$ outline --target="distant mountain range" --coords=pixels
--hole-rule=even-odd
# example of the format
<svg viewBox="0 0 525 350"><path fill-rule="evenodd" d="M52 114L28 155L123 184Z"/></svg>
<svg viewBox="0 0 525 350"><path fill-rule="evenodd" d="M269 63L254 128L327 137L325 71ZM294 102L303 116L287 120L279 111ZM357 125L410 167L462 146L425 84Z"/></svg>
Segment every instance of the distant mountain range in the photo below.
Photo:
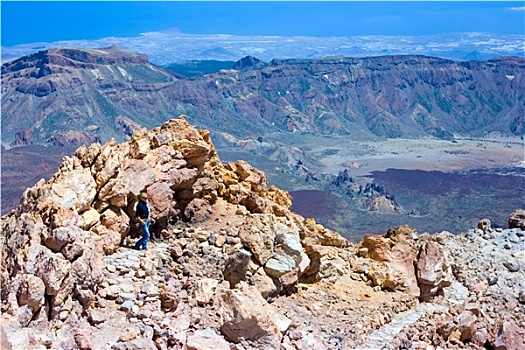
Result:
<svg viewBox="0 0 525 350"><path fill-rule="evenodd" d="M64 47L91 48L115 45L133 51L140 52L148 56L152 63L165 66L174 63L179 63L191 60L209 60L236 61L248 55L254 56L264 61L270 61L275 58L310 59L331 56L364 57L388 55L422 55L457 60L486 60L501 56L514 56L525 57L525 35L504 35L476 32L454 33L420 36L388 36L380 35L333 37L318 37L296 36L292 37L276 36L241 36L221 34L209 35L186 34L171 30L165 31L144 33L140 36L123 38L112 37L95 40L83 40L29 43L10 47L2 47L1 57L3 62L34 53L39 50Z"/></svg>
<svg viewBox="0 0 525 350"><path fill-rule="evenodd" d="M525 132L524 85L525 58L498 57L487 62L473 61L458 62L425 56L387 56L363 58L335 57L305 60L273 60L267 63L253 57L241 59L230 69L186 79L180 74L150 63L146 56L113 46L105 49L49 49L2 64L2 144L11 146L33 144L77 145L116 138L120 142L142 127L153 127L181 114L186 114L193 125L219 133L227 133L239 138L251 136L260 137L272 133L297 133L321 135L347 135L359 138L432 136L451 139L454 134L479 135L494 132L509 135L521 135Z"/></svg>

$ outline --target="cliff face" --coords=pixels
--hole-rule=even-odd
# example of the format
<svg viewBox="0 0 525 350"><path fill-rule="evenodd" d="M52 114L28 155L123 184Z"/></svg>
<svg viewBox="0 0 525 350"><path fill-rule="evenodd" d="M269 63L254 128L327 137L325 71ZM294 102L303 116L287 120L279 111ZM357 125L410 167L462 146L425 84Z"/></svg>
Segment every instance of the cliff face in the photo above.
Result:
<svg viewBox="0 0 525 350"><path fill-rule="evenodd" d="M424 56L391 56L364 58L330 58L311 60L277 60L267 63L248 57L238 62L234 69L180 81L175 74L149 63L145 56L112 47L98 50L58 49L43 51L2 65L2 142L16 145L36 143L77 144L99 140L104 142L114 137L119 141L127 140L141 126L152 127L183 113L190 116L192 123L217 132L226 132L240 138L279 132L295 132L319 135L349 135L356 138L435 136L441 138L451 138L453 134L480 135L490 132L519 135L524 134L523 108L524 60L519 58L502 58L484 62L456 62Z"/></svg>
<svg viewBox="0 0 525 350"><path fill-rule="evenodd" d="M198 96L190 97L188 102L196 106L206 106L206 99L212 100L213 106L223 118L246 119L245 123L235 131L240 133L243 128L262 135L268 132L291 131L327 135L351 135L358 139L377 136L390 137L414 137L430 135L449 139L453 133L464 134L480 134L491 131L498 131L507 134L523 134L523 96L524 63L523 59L504 59L485 62L456 62L424 56L386 56L367 58L330 58L315 60L274 60L265 67L258 69L248 69L240 72L226 71L189 82L184 81L174 87L185 86L185 90L191 91L190 86L196 91L211 90L204 100ZM198 115L207 116L211 114L201 107Z"/></svg>
<svg viewBox="0 0 525 350"><path fill-rule="evenodd" d="M51 49L43 51L17 59L5 64L3 71L5 73L15 73L15 76L33 77L37 78L54 73L58 73L62 71L57 67L66 67L90 69L96 68L100 64L105 65L126 63L143 64L149 64L148 60L146 56L120 49L115 46L102 49L85 49L65 48Z"/></svg>
<svg viewBox="0 0 525 350"><path fill-rule="evenodd" d="M152 111L150 106L157 92L178 79L175 74L149 63L146 56L126 51L113 46L105 49L82 50L78 49L52 49L36 53L2 65L2 124L3 142L15 145L39 144L70 145L78 146L102 140L105 142L115 135L121 141L140 128L140 123L148 124L159 119L167 120L172 108L166 104L156 103L156 110Z"/></svg>
<svg viewBox="0 0 525 350"><path fill-rule="evenodd" d="M390 230L383 236L366 237L358 246L349 242L344 237L290 211L292 199L288 193L268 184L264 174L243 161L222 164L211 141L209 132L192 128L183 116L151 130L142 129L121 145L114 141L79 148L72 157L66 157L59 171L49 180L26 190L15 210L3 217L0 237L2 298L1 335L3 349L46 347L76 349L166 349L171 348L194 349L294 349L378 348L389 343L393 348L417 347L430 344L444 348L489 346L516 349L524 347L525 288L523 211L512 216L508 230L493 231L485 219L477 229L457 237L445 232L433 236L420 234L405 226ZM142 190L149 194L154 239L146 252L130 249L139 234L134 218L135 197Z"/></svg>

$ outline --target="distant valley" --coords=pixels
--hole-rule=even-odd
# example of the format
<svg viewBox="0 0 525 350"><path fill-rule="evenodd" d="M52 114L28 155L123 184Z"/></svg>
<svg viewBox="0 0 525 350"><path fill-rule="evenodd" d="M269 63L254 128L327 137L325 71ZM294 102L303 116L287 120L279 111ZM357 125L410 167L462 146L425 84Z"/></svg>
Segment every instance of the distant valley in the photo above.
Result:
<svg viewBox="0 0 525 350"><path fill-rule="evenodd" d="M440 203L419 203L438 215L425 223L424 212L418 213L408 206L410 189L393 180L398 174L387 168L450 172L523 166L523 136L525 132L524 85L525 58L503 57L484 62L470 61L459 62L424 56L387 56L363 58L332 57L308 60L275 60L264 62L254 57L247 57L236 62L194 62L185 66L160 67L149 62L147 57L115 47L104 49L55 49L39 52L2 65L2 142L3 148L2 167L2 214L13 207L18 195L12 181L22 182L24 169L31 169L26 186L32 185L38 170L34 159L45 159L55 166L64 152L83 144L105 142L113 137L121 143L143 127L153 128L184 113L197 128L208 129L223 161L244 159L267 173L270 181L289 191L313 190L331 193L341 199L341 211L335 210L326 217L332 224L349 232L355 226L358 235L364 231L372 218L383 227L420 215L419 224L422 229L435 227L427 224L449 214L456 217L469 215L469 208L446 208L449 199L434 195ZM500 193L518 194L511 200L486 205L525 206L523 173L518 172ZM37 145L47 145L45 158L34 150ZM474 201L480 190L474 189L465 195ZM451 230L460 228L462 220L452 220ZM500 210L506 215L515 207ZM43 166L42 177L49 170ZM337 179L347 169L347 176Z"/></svg>

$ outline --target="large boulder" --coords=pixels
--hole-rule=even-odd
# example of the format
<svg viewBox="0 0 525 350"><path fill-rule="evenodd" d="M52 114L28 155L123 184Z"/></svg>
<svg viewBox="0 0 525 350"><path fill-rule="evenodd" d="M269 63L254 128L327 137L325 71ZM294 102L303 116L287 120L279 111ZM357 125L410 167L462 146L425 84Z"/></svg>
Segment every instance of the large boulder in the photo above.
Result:
<svg viewBox="0 0 525 350"><path fill-rule="evenodd" d="M520 228L521 230L525 230L525 210L523 209L518 209L511 213L508 220L508 224L509 228Z"/></svg>
<svg viewBox="0 0 525 350"><path fill-rule="evenodd" d="M274 243L274 252L272 257L265 263L265 271L270 277L277 278L297 268L302 260L302 255L304 252L298 232L283 224L278 224L276 228L276 233Z"/></svg>
<svg viewBox="0 0 525 350"><path fill-rule="evenodd" d="M451 286L452 280L452 271L450 262L449 262L439 244L434 241L426 241L421 247L417 257L416 270L417 281L421 292L420 299L424 301L428 301L445 287Z"/></svg>
<svg viewBox="0 0 525 350"><path fill-rule="evenodd" d="M222 290L219 296L220 310L220 314L222 322L220 329L227 339L235 343L246 342L255 348L274 349L279 349L283 335L290 325L291 321L281 314L265 301L255 287L250 286L244 282L240 282L236 289L232 289Z"/></svg>
<svg viewBox="0 0 525 350"><path fill-rule="evenodd" d="M83 212L89 208L97 193L95 181L91 175L91 172L89 168L82 168L69 171L62 171L61 176L57 176L52 179L51 192L50 198L55 201L61 206L65 208L74 208L79 212Z"/></svg>
<svg viewBox="0 0 525 350"><path fill-rule="evenodd" d="M417 281L414 269L414 263L415 257L413 236L416 232L405 225L389 230L385 236L367 236L359 246L359 250L364 257L367 257L377 262L372 265L368 274L374 285L379 286L384 289L395 290L406 292L414 296L419 296L420 292Z"/></svg>
<svg viewBox="0 0 525 350"><path fill-rule="evenodd" d="M498 330L497 337L493 344L493 348L497 350L516 350L525 348L525 333L524 329L520 327L513 322L503 321L498 326Z"/></svg>

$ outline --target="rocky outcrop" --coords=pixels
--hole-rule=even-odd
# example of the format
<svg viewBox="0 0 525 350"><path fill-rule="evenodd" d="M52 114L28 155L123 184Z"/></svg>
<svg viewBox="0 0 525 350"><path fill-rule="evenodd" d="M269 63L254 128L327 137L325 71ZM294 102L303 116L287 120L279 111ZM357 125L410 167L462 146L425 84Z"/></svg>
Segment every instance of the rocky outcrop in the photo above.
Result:
<svg viewBox="0 0 525 350"><path fill-rule="evenodd" d="M375 212L386 213L402 212L401 206L395 201L394 196L387 192L384 187L368 180L364 182L362 179L358 180L350 176L348 169L339 172L337 176L331 179L325 187L328 191L339 194L349 199L354 199L362 209Z"/></svg>
<svg viewBox="0 0 525 350"><path fill-rule="evenodd" d="M508 222L508 226L510 229L515 228L520 228L521 230L525 230L525 210L523 209L518 209L512 213L509 217Z"/></svg>
<svg viewBox="0 0 525 350"><path fill-rule="evenodd" d="M417 282L420 289L420 300L428 301L439 292L443 293L443 288L450 286L453 280L449 258L445 256L443 250L437 242L433 241L428 241L421 245L417 258L416 269Z"/></svg>
<svg viewBox="0 0 525 350"><path fill-rule="evenodd" d="M266 64L257 58L252 56L247 56L235 62L234 66L233 64L233 69L236 70L251 69L258 68L262 68L266 66Z"/></svg>
<svg viewBox="0 0 525 350"><path fill-rule="evenodd" d="M397 349L409 344L450 348L477 346L513 349L521 348L525 297L524 236L522 229L474 229L457 236L444 232L436 235L420 234L406 225L392 229L381 236L370 236L356 246L339 234L290 211L292 199L288 193L268 184L265 174L244 161L222 164L206 130L193 129L183 116L151 130L141 129L126 143L111 142L78 148L72 157L66 157L58 172L47 182L43 180L25 191L17 208L3 218L0 239L2 261L0 273L2 287L0 327L2 349L50 348L81 349L304 349L365 348L373 343L376 331ZM134 218L135 197L140 191L148 192L151 211L153 239L146 252L130 249L139 234Z"/></svg>
<svg viewBox="0 0 525 350"><path fill-rule="evenodd" d="M383 289L404 291L424 301L429 301L437 294L443 291L443 287L449 287L453 279L449 260L437 243L426 236L420 237L416 231L411 229L407 226L400 226L387 232L385 236L366 236L358 247L359 256L372 259L372 264L368 264L368 275L373 285Z"/></svg>
<svg viewBox="0 0 525 350"><path fill-rule="evenodd" d="M2 72L9 73L20 72L28 68L33 68L36 63L40 70L40 74L35 77L54 73L49 67L53 65L63 67L67 66L83 68L93 68L98 64L132 63L139 64L146 64L148 60L146 56L120 49L114 45L107 48L101 49L87 49L59 48L40 51L36 53L10 62L3 67Z"/></svg>
<svg viewBox="0 0 525 350"><path fill-rule="evenodd" d="M377 236L370 236L365 238L359 247L359 252L361 256L367 257L376 261L371 266L368 274L374 285L376 285L384 289L396 290L403 290L414 296L419 296L420 292L418 286L413 264L415 260L414 252L417 251L416 244L413 235L418 234L405 226L389 231L385 237Z"/></svg>
<svg viewBox="0 0 525 350"><path fill-rule="evenodd" d="M2 298L5 303L5 312L13 316L24 327L30 324L55 322L81 316L78 312L89 311L103 287L105 297L114 299L133 290L103 284L103 257L115 254L125 242L137 232L134 214L137 193L147 191L153 224L151 229L158 239L171 237L169 226L178 223L204 223L225 217L232 221L228 230L213 236L213 246L233 251L247 250L249 267L229 279L232 286L241 286L257 272L258 279L274 285L270 292L251 291L267 296L276 295L285 288L293 288L308 266L310 260L301 242L301 232L306 231L304 219L290 212L291 198L288 193L269 185L263 173L242 161L230 164L221 164L207 131L193 129L182 116L150 131L140 130L128 143L118 144L114 141L79 148L71 158L66 156L59 171L46 183L42 180L23 194L18 207L3 219L2 234ZM199 247L192 243L211 242L211 235L206 231L191 231L188 235L189 241L183 239L171 250L176 260L187 258L181 250ZM207 285L201 280L196 286L195 298L200 306L211 302L218 281L212 280ZM177 308L177 298L169 288L162 287L161 306L167 309ZM223 326L232 341L254 340L243 335L231 335L240 325ZM143 277L151 274L151 267L140 265L144 272L137 273ZM214 271L214 277L223 274L230 277L230 267L222 271ZM91 322L100 323L97 311L92 309ZM276 346L283 336L275 338L272 334L270 343ZM133 305L123 302L123 311L130 311ZM311 237L316 244L329 246L332 242L318 241ZM226 264L225 255L216 260ZM320 226L313 231L326 231ZM262 304L266 300L259 295Z"/></svg>

